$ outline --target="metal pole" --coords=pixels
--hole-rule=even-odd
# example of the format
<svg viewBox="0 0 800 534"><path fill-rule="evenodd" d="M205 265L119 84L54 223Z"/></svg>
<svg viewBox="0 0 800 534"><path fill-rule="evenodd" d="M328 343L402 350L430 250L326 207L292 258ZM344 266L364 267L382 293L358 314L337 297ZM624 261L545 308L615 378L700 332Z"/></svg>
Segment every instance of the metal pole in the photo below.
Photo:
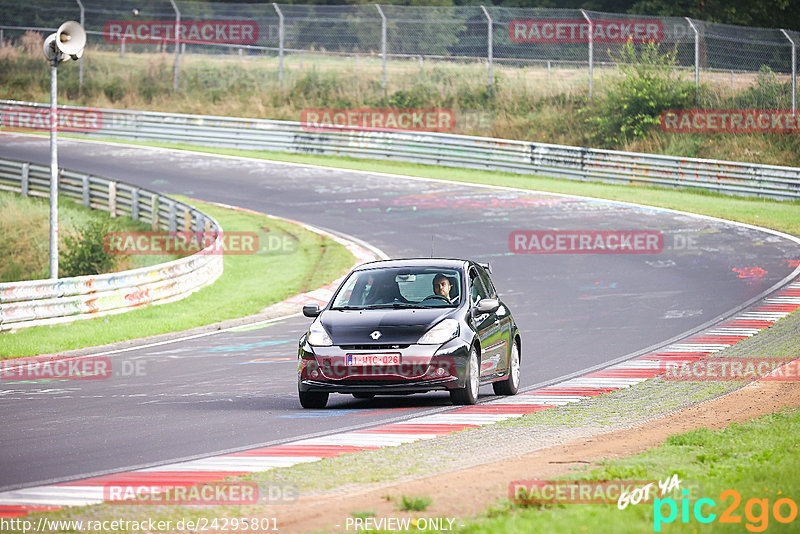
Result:
<svg viewBox="0 0 800 534"><path fill-rule="evenodd" d="M84 78L84 58L82 54L79 60L79 86L82 87ZM76 0L80 10L80 23L81 27L85 28L85 14L84 7L81 0Z"/></svg>
<svg viewBox="0 0 800 534"><path fill-rule="evenodd" d="M173 91L178 92L179 72L179 58L180 54L179 35L179 31L181 19L181 14L174 0L170 0L171 3L176 15L174 36L175 40L175 55L174 70Z"/></svg>
<svg viewBox="0 0 800 534"><path fill-rule="evenodd" d="M283 79L284 55L284 18L282 13L277 3L273 3L274 8L278 15L279 19L279 82L282 83Z"/></svg>
<svg viewBox="0 0 800 534"><path fill-rule="evenodd" d="M382 19L381 38L382 71L382 86L385 91L386 85L386 70L387 36L387 20L381 7L378 3L376 7Z"/></svg>
<svg viewBox="0 0 800 534"><path fill-rule="evenodd" d="M589 89L588 96L591 100L593 96L593 23L584 9L580 10L583 15L585 19L589 24Z"/></svg>
<svg viewBox="0 0 800 534"><path fill-rule="evenodd" d="M796 112L797 104L796 77L796 44L794 40L790 37L786 30L780 29L783 34L791 44L792 48L791 54L792 80L792 113Z"/></svg>
<svg viewBox="0 0 800 534"><path fill-rule="evenodd" d="M487 19L487 53L488 75L488 90L491 95L493 84L493 22L486 8L482 4L481 7Z"/></svg>
<svg viewBox="0 0 800 534"><path fill-rule="evenodd" d="M699 32L696 27L692 21L689 17L685 17L685 19L688 23L694 32L695 36L695 73L696 95L697 99L699 89L700 47Z"/></svg>
<svg viewBox="0 0 800 534"><path fill-rule="evenodd" d="M58 176L57 143L58 116L57 105L57 68L61 54L57 50L50 64L51 85L50 90L50 193L49 199L50 205L50 246L49 255L50 279L59 279L58 264Z"/></svg>

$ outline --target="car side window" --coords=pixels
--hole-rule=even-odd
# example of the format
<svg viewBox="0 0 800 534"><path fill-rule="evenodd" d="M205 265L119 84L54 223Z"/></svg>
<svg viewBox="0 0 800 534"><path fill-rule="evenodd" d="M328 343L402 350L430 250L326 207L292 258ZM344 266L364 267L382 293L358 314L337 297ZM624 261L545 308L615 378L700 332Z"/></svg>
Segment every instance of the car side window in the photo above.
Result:
<svg viewBox="0 0 800 534"><path fill-rule="evenodd" d="M487 272L481 267L476 268L483 283L487 290L489 298L497 298L497 294L492 282Z"/></svg>
<svg viewBox="0 0 800 534"><path fill-rule="evenodd" d="M487 298L487 292L482 283L479 275L476 269L474 267L469 270L470 276L470 294L471 302L474 306L480 299Z"/></svg>

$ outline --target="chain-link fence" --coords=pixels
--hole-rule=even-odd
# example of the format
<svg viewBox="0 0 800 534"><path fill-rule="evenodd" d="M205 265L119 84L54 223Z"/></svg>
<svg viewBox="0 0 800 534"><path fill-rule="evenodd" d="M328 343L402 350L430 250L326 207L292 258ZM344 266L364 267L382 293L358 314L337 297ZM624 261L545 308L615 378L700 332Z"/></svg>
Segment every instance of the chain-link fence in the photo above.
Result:
<svg viewBox="0 0 800 534"><path fill-rule="evenodd" d="M556 83L562 88L588 91L590 98L603 75L618 73L626 42L640 48L648 42L658 42L662 50L674 53L674 67L700 83L729 88L731 92L752 86L760 72L772 71L781 83L791 82L791 93L755 104L762 108L796 108L796 46L800 41L800 33L788 30L741 27L676 17L656 17L567 9L512 8L481 6L431 7L367 4L344 6L280 4L242 4L159 0L39 0L34 3L0 0L0 36L7 42L17 42L26 30L50 32L66 19L82 21L89 35L89 49L122 53L174 53L174 88L179 91L181 57L191 54L235 55L240 59L265 56L275 61L278 81L312 66L319 70L343 71L356 65L363 76L370 76L384 88L403 89L426 77L454 75L456 67L470 80L484 79L490 93L498 76L513 80L520 90ZM437 69L425 69L432 63Z"/></svg>

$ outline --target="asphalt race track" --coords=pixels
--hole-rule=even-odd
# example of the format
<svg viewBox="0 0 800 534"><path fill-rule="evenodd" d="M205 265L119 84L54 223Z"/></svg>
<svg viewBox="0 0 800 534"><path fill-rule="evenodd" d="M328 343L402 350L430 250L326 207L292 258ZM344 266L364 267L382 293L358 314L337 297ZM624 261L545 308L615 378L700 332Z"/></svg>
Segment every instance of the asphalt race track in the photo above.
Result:
<svg viewBox="0 0 800 534"><path fill-rule="evenodd" d="M491 261L498 291L508 303L522 330L522 386L531 386L642 352L731 312L772 287L793 271L789 261L800 258L800 245L783 237L738 225L685 214L593 200L355 172L60 139L59 162L62 167L118 179L163 192L234 205L289 218L362 239L396 258L434 255ZM296 342L311 320L297 316L258 327L111 354L112 362L145 372L106 380L39 383L0 382L0 422L5 430L0 436L0 490L16 488L269 444L450 408L449 397L445 393L363 400L333 394L327 411L302 411L296 396ZM663 234L663 251L650 254L516 254L509 250L509 235L516 230L651 230ZM0 135L0 157L48 164L48 140L42 136ZM492 388L482 389L485 400Z"/></svg>

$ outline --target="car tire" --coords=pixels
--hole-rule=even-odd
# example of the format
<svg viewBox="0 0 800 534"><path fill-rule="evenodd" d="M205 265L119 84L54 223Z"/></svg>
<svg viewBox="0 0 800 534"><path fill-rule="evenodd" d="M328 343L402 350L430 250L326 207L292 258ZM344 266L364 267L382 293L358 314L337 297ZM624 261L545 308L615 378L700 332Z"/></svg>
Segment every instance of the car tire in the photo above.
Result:
<svg viewBox="0 0 800 534"><path fill-rule="evenodd" d="M357 399L371 399L375 397L375 393L353 393L352 396Z"/></svg>
<svg viewBox="0 0 800 534"><path fill-rule="evenodd" d="M298 391L300 402L303 408L310 409L318 409L325 408L329 397L329 392Z"/></svg>
<svg viewBox="0 0 800 534"><path fill-rule="evenodd" d="M520 375L520 357L519 348L517 342L515 341L512 346L512 350L509 365L509 372L508 376L505 380L493 383L494 394L508 396L514 395L518 392Z"/></svg>
<svg viewBox="0 0 800 534"><path fill-rule="evenodd" d="M451 401L457 405L473 405L477 403L480 375L480 365L476 349L472 346L467 367L465 387L450 390Z"/></svg>

